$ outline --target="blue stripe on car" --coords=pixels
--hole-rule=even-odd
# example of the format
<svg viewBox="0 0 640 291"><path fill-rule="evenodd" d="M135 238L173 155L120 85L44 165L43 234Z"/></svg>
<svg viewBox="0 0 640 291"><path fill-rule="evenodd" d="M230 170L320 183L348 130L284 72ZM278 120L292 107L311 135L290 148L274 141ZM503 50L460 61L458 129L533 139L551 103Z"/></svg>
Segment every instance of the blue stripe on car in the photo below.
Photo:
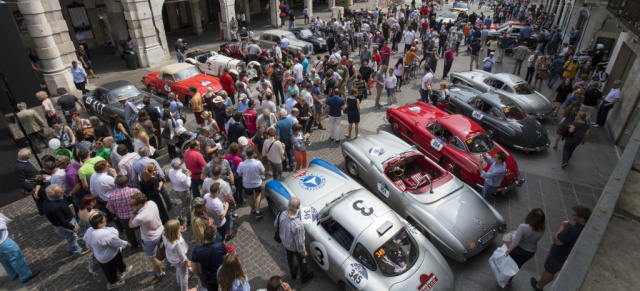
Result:
<svg viewBox="0 0 640 291"><path fill-rule="evenodd" d="M267 188L271 189L275 192L279 194L284 198L288 200L291 198L291 194L288 191L282 184L280 181L274 180L270 180L272 181L267 182L265 186Z"/></svg>
<svg viewBox="0 0 640 291"><path fill-rule="evenodd" d="M337 174L341 176L346 179L348 178L339 170L328 162L324 160L320 159L313 159L310 163L310 164L314 164L320 166Z"/></svg>

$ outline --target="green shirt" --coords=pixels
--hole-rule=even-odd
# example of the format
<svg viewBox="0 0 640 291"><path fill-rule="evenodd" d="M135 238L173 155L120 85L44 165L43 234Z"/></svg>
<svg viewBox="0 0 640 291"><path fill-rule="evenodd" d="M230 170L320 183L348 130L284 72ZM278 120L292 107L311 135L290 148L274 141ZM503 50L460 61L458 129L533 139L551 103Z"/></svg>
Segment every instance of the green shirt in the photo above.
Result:
<svg viewBox="0 0 640 291"><path fill-rule="evenodd" d="M110 161L110 151L112 150L103 146L103 148L97 151L96 155L97 157L101 157L106 160L109 161Z"/></svg>
<svg viewBox="0 0 640 291"><path fill-rule="evenodd" d="M91 176L96 172L94 168L95 163L99 162L97 161L105 160L101 157L97 156L83 163L82 167L78 170L78 175L80 180L86 179L87 183L91 182L90 181Z"/></svg>
<svg viewBox="0 0 640 291"><path fill-rule="evenodd" d="M342 78L341 82L343 82L347 80L349 76L349 73L347 67L343 65L339 65L341 66L337 67L336 71L340 76Z"/></svg>

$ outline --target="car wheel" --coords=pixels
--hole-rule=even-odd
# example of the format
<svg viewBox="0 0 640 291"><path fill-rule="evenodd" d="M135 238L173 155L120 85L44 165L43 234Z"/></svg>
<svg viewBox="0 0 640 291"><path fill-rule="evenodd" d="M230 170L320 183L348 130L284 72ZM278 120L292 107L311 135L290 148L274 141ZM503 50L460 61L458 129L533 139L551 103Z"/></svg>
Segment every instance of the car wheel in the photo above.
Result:
<svg viewBox="0 0 640 291"><path fill-rule="evenodd" d="M158 94L158 90L156 86L152 85L149 85L149 90L151 93L152 94L156 95Z"/></svg>
<svg viewBox="0 0 640 291"><path fill-rule="evenodd" d="M429 233L418 223L412 218L411 217L407 217L406 220L420 232L427 240L431 241L431 237Z"/></svg>
<svg viewBox="0 0 640 291"><path fill-rule="evenodd" d="M400 136L401 134L401 129L402 129L401 125L397 120L393 119L390 120L390 121L392 125L392 130L396 135Z"/></svg>
<svg viewBox="0 0 640 291"><path fill-rule="evenodd" d="M267 198L268 204L269 209L274 216L278 216L276 215L280 212L275 202L271 198Z"/></svg>
<svg viewBox="0 0 640 291"><path fill-rule="evenodd" d="M454 162L448 158L444 156L440 164L445 170L451 173L458 178L460 178L460 169L459 165Z"/></svg>
<svg viewBox="0 0 640 291"><path fill-rule="evenodd" d="M347 158L346 160L346 164L348 172L351 176L355 178L359 177L359 173L358 166L351 158Z"/></svg>

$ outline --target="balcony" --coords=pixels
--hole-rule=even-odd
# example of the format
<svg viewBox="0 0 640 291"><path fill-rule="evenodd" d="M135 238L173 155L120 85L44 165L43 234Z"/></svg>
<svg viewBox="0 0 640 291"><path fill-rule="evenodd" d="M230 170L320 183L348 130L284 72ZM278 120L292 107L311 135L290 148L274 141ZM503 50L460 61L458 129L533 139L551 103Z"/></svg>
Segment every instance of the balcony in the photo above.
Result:
<svg viewBox="0 0 640 291"><path fill-rule="evenodd" d="M637 12L640 11L640 1L636 0L610 0L607 6L607 10L622 24L633 33L640 37L640 13Z"/></svg>

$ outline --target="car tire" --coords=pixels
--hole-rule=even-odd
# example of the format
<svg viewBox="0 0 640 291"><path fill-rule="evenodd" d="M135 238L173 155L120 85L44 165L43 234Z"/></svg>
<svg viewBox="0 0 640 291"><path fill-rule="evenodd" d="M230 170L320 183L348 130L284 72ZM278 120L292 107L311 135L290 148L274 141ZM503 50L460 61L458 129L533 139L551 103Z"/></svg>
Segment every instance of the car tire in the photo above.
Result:
<svg viewBox="0 0 640 291"><path fill-rule="evenodd" d="M269 209L272 214L276 217L280 211L279 210L275 202L271 198L267 198L268 204Z"/></svg>
<svg viewBox="0 0 640 291"><path fill-rule="evenodd" d="M440 163L441 167L452 174L458 178L460 178L460 166L447 157L443 157Z"/></svg>
<svg viewBox="0 0 640 291"><path fill-rule="evenodd" d="M418 223L412 218L410 216L406 218L407 222L408 222L413 226L417 229L416 230L420 232L427 240L432 241L431 235Z"/></svg>
<svg viewBox="0 0 640 291"><path fill-rule="evenodd" d="M396 120L395 119L391 119L390 121L393 133L399 136L401 136L401 131L402 127L400 123Z"/></svg>
<svg viewBox="0 0 640 291"><path fill-rule="evenodd" d="M346 159L346 163L347 171L352 177L357 178L359 177L359 171L357 163L354 162L351 158L347 157Z"/></svg>
<svg viewBox="0 0 640 291"><path fill-rule="evenodd" d="M152 85L149 85L149 90L151 94L156 95L158 94L158 90L156 86Z"/></svg>
<svg viewBox="0 0 640 291"><path fill-rule="evenodd" d="M339 285L339 290L350 291L354 291L354 289L349 286L350 285L342 281L340 281L338 285Z"/></svg>

